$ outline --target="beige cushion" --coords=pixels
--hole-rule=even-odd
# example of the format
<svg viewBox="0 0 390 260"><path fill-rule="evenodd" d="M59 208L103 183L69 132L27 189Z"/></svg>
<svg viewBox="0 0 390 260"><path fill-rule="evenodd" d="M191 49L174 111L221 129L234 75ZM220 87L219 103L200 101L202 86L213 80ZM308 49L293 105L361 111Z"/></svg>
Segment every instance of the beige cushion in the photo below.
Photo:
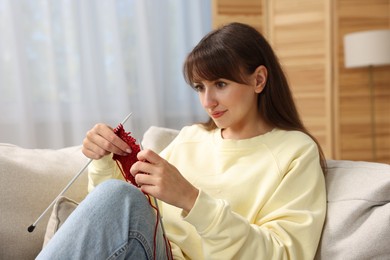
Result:
<svg viewBox="0 0 390 260"><path fill-rule="evenodd" d="M390 248L389 244L390 238L390 165L366 162L340 161L328 161L329 167L329 171L326 176L328 207L328 211L320 245L318 250L316 259L349 259L353 260L366 259L390 259Z"/></svg>
<svg viewBox="0 0 390 260"><path fill-rule="evenodd" d="M78 205L78 203L77 202L66 197L63 196L58 199L53 207L53 209L47 226L45 235L44 240L43 247L46 246L46 245L53 236L64 222L65 222L68 217Z"/></svg>
<svg viewBox="0 0 390 260"><path fill-rule="evenodd" d="M142 143L142 145L144 149L150 149L157 153L161 152L174 138L178 135L179 131L174 129L160 127L152 126L144 133Z"/></svg>
<svg viewBox="0 0 390 260"><path fill-rule="evenodd" d="M48 220L51 210L42 218L32 233L27 232L27 228L37 220L37 219L81 168L87 162L87 158L82 154L80 146L66 148L57 150L43 149L27 149L13 145L0 143L0 255L0 259L34 259L41 249ZM64 195L76 201L81 201L87 193L87 174L83 173L79 178Z"/></svg>

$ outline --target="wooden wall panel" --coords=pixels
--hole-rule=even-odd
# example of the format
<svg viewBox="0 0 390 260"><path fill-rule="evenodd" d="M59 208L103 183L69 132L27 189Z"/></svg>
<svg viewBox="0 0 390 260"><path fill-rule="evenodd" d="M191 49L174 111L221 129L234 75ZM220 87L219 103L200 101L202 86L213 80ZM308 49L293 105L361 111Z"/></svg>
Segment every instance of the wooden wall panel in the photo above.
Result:
<svg viewBox="0 0 390 260"><path fill-rule="evenodd" d="M335 153L338 158L350 160L359 160L374 161L390 163L390 66L384 66L373 69L375 99L376 139L376 150L377 158L373 158L373 150L371 130L370 95L369 72L369 68L349 69L344 68L344 50L343 39L345 34L358 31L378 29L390 29L390 0L373 0L369 1L361 0L336 0L334 7L334 33L336 38L335 47L335 76L335 98L338 108L335 114L335 124L338 147Z"/></svg>
<svg viewBox="0 0 390 260"><path fill-rule="evenodd" d="M212 20L213 24L213 28L217 28L225 24L232 22L239 22L243 23L248 24L256 28L259 32L265 33L264 24L264 12L265 0L212 0L212 12L213 18Z"/></svg>
<svg viewBox="0 0 390 260"><path fill-rule="evenodd" d="M267 11L269 39L282 64L289 79L293 94L300 113L305 124L309 130L319 141L327 157L332 157L332 117L330 92L331 84L331 47L328 41L331 37L330 26L331 19L328 15L329 5L329 1L323 0L297 0L293 1L287 0L275 0L269 2Z"/></svg>

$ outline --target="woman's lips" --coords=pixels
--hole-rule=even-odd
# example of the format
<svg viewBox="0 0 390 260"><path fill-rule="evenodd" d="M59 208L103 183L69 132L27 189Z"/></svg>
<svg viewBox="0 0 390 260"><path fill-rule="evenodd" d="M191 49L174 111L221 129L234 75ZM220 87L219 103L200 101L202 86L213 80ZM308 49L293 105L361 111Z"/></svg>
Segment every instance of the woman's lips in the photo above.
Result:
<svg viewBox="0 0 390 260"><path fill-rule="evenodd" d="M211 116L216 119L217 118L219 118L223 116L226 111L216 111L218 112L213 112L212 111Z"/></svg>

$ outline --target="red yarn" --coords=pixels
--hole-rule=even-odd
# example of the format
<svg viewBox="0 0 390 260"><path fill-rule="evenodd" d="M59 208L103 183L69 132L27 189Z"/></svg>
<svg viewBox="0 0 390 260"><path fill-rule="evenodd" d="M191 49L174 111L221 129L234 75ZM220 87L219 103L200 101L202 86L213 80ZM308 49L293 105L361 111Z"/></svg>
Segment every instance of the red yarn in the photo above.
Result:
<svg viewBox="0 0 390 260"><path fill-rule="evenodd" d="M130 169L133 164L138 161L137 156L138 152L140 152L140 146L136 143L136 139L131 136L131 132L126 132L124 129L122 124L120 124L114 129L114 133L129 145L132 151L130 154L124 156L116 154L113 155L113 159L118 163L119 162L121 167L120 168L123 176L126 181L131 183L136 186L138 186L135 181L135 180L134 176L130 174Z"/></svg>

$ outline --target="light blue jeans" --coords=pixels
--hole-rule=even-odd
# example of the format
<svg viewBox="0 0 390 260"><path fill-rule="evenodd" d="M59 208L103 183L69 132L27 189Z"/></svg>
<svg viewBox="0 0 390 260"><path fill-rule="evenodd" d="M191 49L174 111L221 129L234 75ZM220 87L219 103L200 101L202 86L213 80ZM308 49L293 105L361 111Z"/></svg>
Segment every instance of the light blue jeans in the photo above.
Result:
<svg viewBox="0 0 390 260"><path fill-rule="evenodd" d="M38 260L69 259L75 260L80 259L86 260L111 259L167 259L167 249L160 223L159 223L155 242L156 249L154 243L155 228L157 219L155 211L150 205L148 200L142 192L132 185L122 181L116 180L108 180L96 187L80 204L59 229L54 236L37 257Z"/></svg>

